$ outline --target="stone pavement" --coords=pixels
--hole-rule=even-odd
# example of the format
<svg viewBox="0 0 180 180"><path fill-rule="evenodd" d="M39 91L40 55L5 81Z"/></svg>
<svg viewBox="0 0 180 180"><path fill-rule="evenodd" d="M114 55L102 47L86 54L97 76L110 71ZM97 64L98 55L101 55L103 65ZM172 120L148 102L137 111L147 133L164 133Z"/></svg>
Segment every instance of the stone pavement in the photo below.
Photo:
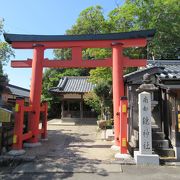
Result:
<svg viewBox="0 0 180 180"><path fill-rule="evenodd" d="M50 121L48 124L48 141L44 141L42 142L42 146L29 149L29 148L24 150L26 150L26 155L29 156L36 156L38 161L39 160L63 160L68 160L91 161L110 161L114 160L114 152L112 152L110 148L112 144L111 143L110 141L102 141L100 138L100 134L97 129L97 125L87 125L65 126L53 124L52 125Z"/></svg>
<svg viewBox="0 0 180 180"><path fill-rule="evenodd" d="M60 173L64 172L65 173L76 173L81 172L87 173L102 172L106 173L107 172L121 172L121 166L118 164L113 164L112 168L109 167L109 163L114 160L114 152L112 152L110 148L111 146L111 142L103 141L100 138L100 134L97 130L97 125L91 125L65 126L59 125L49 122L48 125L48 141L42 142L42 146L29 149L26 149L26 156L36 156L36 160L34 162L22 164L17 167L13 170L13 173L36 173L49 172L54 173L52 172Z"/></svg>
<svg viewBox="0 0 180 180"><path fill-rule="evenodd" d="M89 172L93 173L95 172L99 173L114 172L121 172L121 165L115 162L114 161L114 153L110 148L112 144L110 141L104 141L100 139L101 134L97 129L97 125L85 125L67 126L63 126L57 123L53 120L48 122L48 141L42 141L42 146L30 148L25 148L26 154L22 157L28 161L34 158L34 161L31 162L21 163L10 172L15 173L44 173L48 172L50 173L57 172L55 173L69 172L67 173L76 172Z"/></svg>

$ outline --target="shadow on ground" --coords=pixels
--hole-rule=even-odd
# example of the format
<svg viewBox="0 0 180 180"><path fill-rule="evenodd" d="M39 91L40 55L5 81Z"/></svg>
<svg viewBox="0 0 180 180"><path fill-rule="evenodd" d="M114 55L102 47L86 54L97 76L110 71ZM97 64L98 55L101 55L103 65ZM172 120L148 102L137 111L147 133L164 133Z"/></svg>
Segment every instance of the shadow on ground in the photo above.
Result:
<svg viewBox="0 0 180 180"><path fill-rule="evenodd" d="M84 155L85 148L107 148L107 145L93 145L95 141L88 133L82 134L75 133L70 130L61 128L61 130L49 130L48 135L48 141L42 142L42 146L31 149L26 149L26 156L36 156L35 162L23 163L12 168L6 169L6 173L10 173L4 179L24 179L26 176L26 179L37 179L37 174L39 179L45 179L47 176L52 179L55 179L58 172L60 178L63 179L68 177L72 177L74 173L96 173L102 176L108 176L108 172L106 168L103 168L107 165L102 165L102 160L98 160L95 156L94 158L89 158Z"/></svg>

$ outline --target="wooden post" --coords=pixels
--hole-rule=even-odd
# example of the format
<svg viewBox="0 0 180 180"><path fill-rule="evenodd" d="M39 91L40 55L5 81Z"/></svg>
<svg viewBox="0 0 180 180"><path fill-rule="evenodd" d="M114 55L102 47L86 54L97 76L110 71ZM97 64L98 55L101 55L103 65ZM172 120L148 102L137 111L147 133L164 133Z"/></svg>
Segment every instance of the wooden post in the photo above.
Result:
<svg viewBox="0 0 180 180"><path fill-rule="evenodd" d="M120 145L121 143L120 148L121 155L122 154L127 154L127 123L128 125L127 120L127 114L128 104L127 97L123 96L125 97L121 97L120 104Z"/></svg>
<svg viewBox="0 0 180 180"><path fill-rule="evenodd" d="M48 109L48 103L46 102L43 103L44 109L44 113L43 111L44 115L43 117L44 117L42 124L42 126L43 132L41 136L42 139L46 139L47 137L47 123Z"/></svg>
<svg viewBox="0 0 180 180"><path fill-rule="evenodd" d="M24 113L24 99L18 99L16 100L15 111L15 125L14 129L13 144L13 149L16 150L20 150L22 149L23 139L23 129Z"/></svg>
<svg viewBox="0 0 180 180"><path fill-rule="evenodd" d="M123 63L122 44L116 43L116 44L114 43L112 47L113 55L113 60L112 58L113 64L113 100L113 104L114 116L114 120L115 140L115 144L116 146L120 146L119 136L120 130L120 114L119 110L120 102L120 97L123 96L124 96L124 90L123 73Z"/></svg>
<svg viewBox="0 0 180 180"><path fill-rule="evenodd" d="M38 141L39 131L39 127L40 109L41 96L42 86L42 80L43 68L44 52L44 48L42 45L38 45L38 43L34 48L34 55L32 65L32 77L31 81L30 100L30 106L32 106L33 113L32 111L29 115L29 119L28 130L33 132L33 137L27 142L33 143L37 143Z"/></svg>

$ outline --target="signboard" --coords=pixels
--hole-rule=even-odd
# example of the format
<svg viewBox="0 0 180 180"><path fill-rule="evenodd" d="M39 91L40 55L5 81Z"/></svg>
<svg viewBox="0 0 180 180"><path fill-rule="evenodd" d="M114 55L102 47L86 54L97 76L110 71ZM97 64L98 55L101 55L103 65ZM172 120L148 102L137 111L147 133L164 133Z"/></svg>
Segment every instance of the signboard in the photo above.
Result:
<svg viewBox="0 0 180 180"><path fill-rule="evenodd" d="M139 148L140 154L152 154L152 140L151 123L151 94L147 92L143 92L138 95L139 105Z"/></svg>
<svg viewBox="0 0 180 180"><path fill-rule="evenodd" d="M12 111L6 110L8 109L0 108L0 122L10 122Z"/></svg>

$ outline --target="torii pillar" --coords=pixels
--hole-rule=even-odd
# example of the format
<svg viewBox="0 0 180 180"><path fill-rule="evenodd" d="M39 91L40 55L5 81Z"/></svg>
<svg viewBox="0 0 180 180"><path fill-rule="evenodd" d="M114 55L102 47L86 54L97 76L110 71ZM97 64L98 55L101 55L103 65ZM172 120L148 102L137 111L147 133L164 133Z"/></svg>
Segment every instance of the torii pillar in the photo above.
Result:
<svg viewBox="0 0 180 180"><path fill-rule="evenodd" d="M119 114L120 98L122 96L124 96L124 89L123 72L123 63L122 44L120 43L113 43L112 46L112 67L113 85L113 100L114 120L114 124L115 130L114 128L115 134L115 138L114 136L115 144L116 146L120 146L119 136L120 130L120 112Z"/></svg>
<svg viewBox="0 0 180 180"><path fill-rule="evenodd" d="M40 106L41 100L42 84L43 70L44 52L44 46L40 44L35 44L33 51L32 70L31 82L30 95L30 105L33 108L31 113L29 113L28 128L28 130L32 131L33 135L33 137L32 138L28 140L28 142L33 143L38 143L39 129L40 110L41 104Z"/></svg>

